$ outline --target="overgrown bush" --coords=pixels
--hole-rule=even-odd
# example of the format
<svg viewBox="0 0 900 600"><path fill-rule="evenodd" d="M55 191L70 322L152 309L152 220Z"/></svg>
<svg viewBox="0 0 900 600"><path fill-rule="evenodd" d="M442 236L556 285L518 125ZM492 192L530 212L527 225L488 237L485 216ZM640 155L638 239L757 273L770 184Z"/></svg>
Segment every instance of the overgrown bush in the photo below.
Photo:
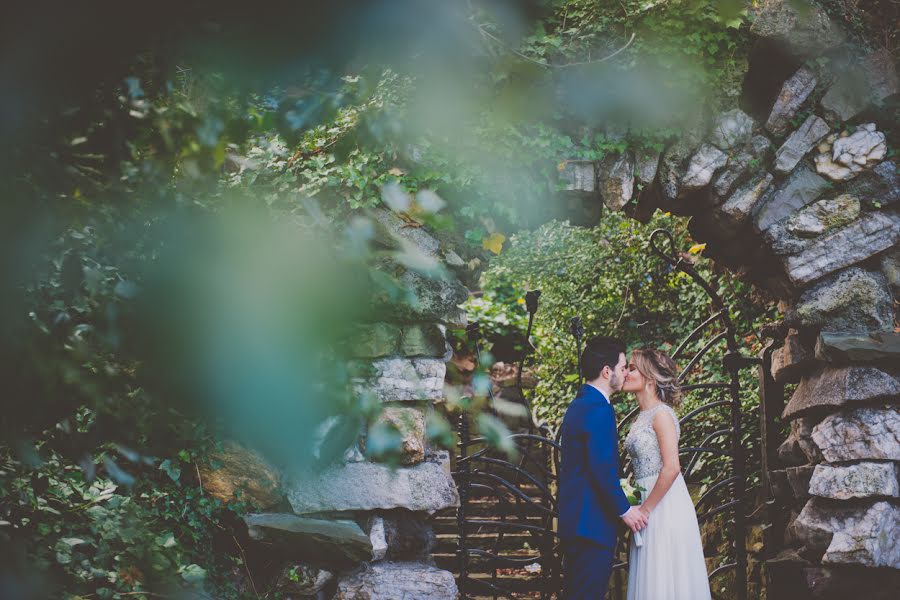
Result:
<svg viewBox="0 0 900 600"><path fill-rule="evenodd" d="M589 229L553 221L535 231L516 234L505 251L493 261L481 279L481 295L468 300L469 317L479 322L489 349L523 332L527 317L523 300L526 290L541 289L540 304L531 341L535 349L525 362L538 379L530 401L536 417L556 427L578 387L576 342L569 331L571 317L581 317L587 337L600 334L621 337L629 348L648 346L671 352L702 322L716 312L706 293L685 274L675 270L649 250L650 233L660 227L672 232L681 259L695 263L694 268L712 285L729 309L742 355L755 358L763 347L756 334L761 324L776 317L774 307L755 297L749 285L732 273L718 271L702 256L703 246L692 243L687 232L686 220L657 212L650 223L643 225L619 213L607 213L596 227ZM753 368L741 370L744 443L752 477L758 476L759 461L756 374ZM688 383L729 380L721 361L725 346L719 343L688 375ZM691 426L697 432L710 430L712 418L727 418L727 411L719 410L699 419ZM690 393L681 412L686 413L711 400L708 394ZM717 325L687 347L687 359L723 328ZM635 407L634 400L626 397L615 406L620 418ZM713 460L695 467L713 476L720 460Z"/></svg>

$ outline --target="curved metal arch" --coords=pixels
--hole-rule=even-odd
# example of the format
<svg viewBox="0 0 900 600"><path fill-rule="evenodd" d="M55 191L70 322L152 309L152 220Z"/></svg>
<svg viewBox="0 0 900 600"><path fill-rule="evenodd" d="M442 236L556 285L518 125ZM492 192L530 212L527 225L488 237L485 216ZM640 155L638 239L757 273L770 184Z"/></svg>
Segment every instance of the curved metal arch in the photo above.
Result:
<svg viewBox="0 0 900 600"><path fill-rule="evenodd" d="M650 238L650 249L675 269L686 273L698 285L703 289L721 315L722 322L728 332L728 348L730 352L738 352L738 347L735 334L735 329L726 306L717 292L694 270L692 266L677 255L675 248L674 238L670 232L662 228L652 231ZM659 239L664 237L668 241L670 250L668 255L658 246Z"/></svg>

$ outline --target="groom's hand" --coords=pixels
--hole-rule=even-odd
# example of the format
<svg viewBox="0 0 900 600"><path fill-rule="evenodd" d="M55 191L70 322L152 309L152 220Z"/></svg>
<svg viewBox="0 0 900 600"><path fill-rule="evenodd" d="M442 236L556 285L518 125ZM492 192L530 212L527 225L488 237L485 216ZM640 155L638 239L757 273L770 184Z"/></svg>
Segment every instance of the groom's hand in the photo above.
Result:
<svg viewBox="0 0 900 600"><path fill-rule="evenodd" d="M625 514L621 516L626 525L635 533L646 527L649 518L636 506L632 506Z"/></svg>

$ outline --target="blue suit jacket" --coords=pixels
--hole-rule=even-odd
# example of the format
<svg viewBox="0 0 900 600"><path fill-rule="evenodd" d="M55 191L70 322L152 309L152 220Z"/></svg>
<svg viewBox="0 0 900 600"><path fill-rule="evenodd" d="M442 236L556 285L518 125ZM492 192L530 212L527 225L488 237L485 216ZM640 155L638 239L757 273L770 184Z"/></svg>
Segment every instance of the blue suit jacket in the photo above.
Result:
<svg viewBox="0 0 900 600"><path fill-rule="evenodd" d="M631 508L619 483L618 439L614 411L602 393L592 386L585 384L567 410L563 420L561 435L561 453L558 524L560 537L562 541L583 538L607 547L615 547L619 517Z"/></svg>

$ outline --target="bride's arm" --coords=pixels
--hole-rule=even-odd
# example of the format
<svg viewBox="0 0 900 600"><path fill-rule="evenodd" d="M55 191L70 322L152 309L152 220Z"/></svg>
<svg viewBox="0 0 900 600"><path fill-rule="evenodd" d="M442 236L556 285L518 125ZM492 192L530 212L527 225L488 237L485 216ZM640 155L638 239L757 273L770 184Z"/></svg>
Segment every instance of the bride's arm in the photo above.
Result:
<svg viewBox="0 0 900 600"><path fill-rule="evenodd" d="M660 410L654 415L652 424L658 439L663 466L654 486L646 500L642 503L641 508L648 516L670 488L680 472L680 465L678 447L678 439L674 420L666 411Z"/></svg>

